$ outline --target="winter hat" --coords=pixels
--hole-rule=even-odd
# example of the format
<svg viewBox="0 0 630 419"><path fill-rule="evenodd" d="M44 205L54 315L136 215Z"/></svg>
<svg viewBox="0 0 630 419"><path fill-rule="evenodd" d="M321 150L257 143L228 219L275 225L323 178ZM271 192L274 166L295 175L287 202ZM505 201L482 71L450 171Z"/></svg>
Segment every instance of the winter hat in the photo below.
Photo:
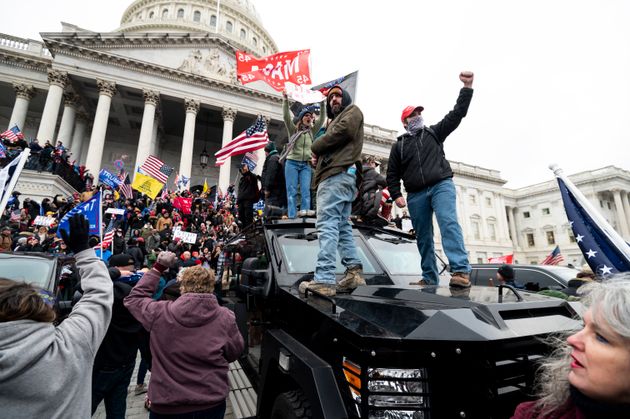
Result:
<svg viewBox="0 0 630 419"><path fill-rule="evenodd" d="M134 265L134 261L132 257L128 254L116 254L118 255L113 255L109 260L109 266L112 267L120 267L125 266Z"/></svg>
<svg viewBox="0 0 630 419"><path fill-rule="evenodd" d="M515 276L512 266L505 264L504 264L498 269L498 273L506 280L513 280Z"/></svg>

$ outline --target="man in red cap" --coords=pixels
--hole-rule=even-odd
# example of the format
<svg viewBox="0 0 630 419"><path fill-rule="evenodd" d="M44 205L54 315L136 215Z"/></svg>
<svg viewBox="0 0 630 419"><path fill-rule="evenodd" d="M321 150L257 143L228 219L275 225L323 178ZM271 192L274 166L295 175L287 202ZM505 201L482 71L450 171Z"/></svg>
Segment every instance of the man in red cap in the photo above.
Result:
<svg viewBox="0 0 630 419"><path fill-rule="evenodd" d="M307 288L331 297L338 292L349 292L366 282L361 276L362 264L358 257L349 219L353 202L357 194L357 177L361 175L361 152L363 144L363 115L360 109L353 104L350 95L339 86L335 86L328 91L326 109L328 117L332 120L326 129L326 133L315 140L311 147L316 163L316 170L314 176L314 185L317 189L317 228L320 248L313 281L302 282L298 288L303 294ZM337 252L342 263L347 268L344 276L337 285L335 272Z"/></svg>
<svg viewBox="0 0 630 419"><path fill-rule="evenodd" d="M387 182L390 193L399 209L408 206L421 257L422 279L419 284L438 284L439 278L434 247L432 218L435 213L442 237L442 247L448 259L452 274L450 285L454 287L470 287L469 274L471 270L465 247L461 228L458 222L456 212L456 191L452 179L453 173L444 153L443 143L449 134L455 130L466 115L473 93L472 85L474 77L473 72L461 72L458 79L465 85L460 91L455 107L439 123L425 128L422 114L423 106L408 106L402 111L401 120L407 132L399 137L397 142L392 146L387 171ZM402 178L408 198L408 204L402 194L400 184Z"/></svg>

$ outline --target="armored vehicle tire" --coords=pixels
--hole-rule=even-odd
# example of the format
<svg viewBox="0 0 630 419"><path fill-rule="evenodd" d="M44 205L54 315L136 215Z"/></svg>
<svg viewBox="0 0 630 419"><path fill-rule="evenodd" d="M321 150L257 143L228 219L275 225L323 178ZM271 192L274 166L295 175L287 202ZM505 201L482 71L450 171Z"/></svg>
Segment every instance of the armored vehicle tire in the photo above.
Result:
<svg viewBox="0 0 630 419"><path fill-rule="evenodd" d="M299 419L303 418L305 419L312 418L311 413L311 407L309 402L302 391L298 390L279 394L275 400L272 408L271 419Z"/></svg>

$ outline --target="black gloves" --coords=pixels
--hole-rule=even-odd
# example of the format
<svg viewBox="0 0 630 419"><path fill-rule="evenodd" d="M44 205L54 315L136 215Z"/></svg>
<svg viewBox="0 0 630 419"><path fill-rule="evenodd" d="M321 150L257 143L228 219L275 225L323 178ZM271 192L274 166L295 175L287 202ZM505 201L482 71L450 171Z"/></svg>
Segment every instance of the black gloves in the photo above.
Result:
<svg viewBox="0 0 630 419"><path fill-rule="evenodd" d="M71 251L76 254L89 248L88 242L89 236L89 222L82 214L74 214L69 220L69 227L70 235L64 230L60 231L63 240Z"/></svg>

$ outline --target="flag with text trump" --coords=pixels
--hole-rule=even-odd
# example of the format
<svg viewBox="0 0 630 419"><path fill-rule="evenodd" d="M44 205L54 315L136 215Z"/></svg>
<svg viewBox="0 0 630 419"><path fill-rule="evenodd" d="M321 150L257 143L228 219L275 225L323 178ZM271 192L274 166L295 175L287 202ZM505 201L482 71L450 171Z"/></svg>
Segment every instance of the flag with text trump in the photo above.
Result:
<svg viewBox="0 0 630 419"><path fill-rule="evenodd" d="M630 245L614 229L570 180L555 166L551 166L557 178L566 213L576 241L587 263L595 274L601 276L622 272L630 272Z"/></svg>
<svg viewBox="0 0 630 419"><path fill-rule="evenodd" d="M243 84L245 84L259 80L264 81L277 91L282 91L285 87L285 82L290 82L298 85L311 84L309 62L310 50L304 50L283 52L264 57L259 59L243 51L236 51L237 73L237 78Z"/></svg>
<svg viewBox="0 0 630 419"><path fill-rule="evenodd" d="M216 160L215 166L221 166L229 158L236 155L240 155L249 152L258 150L265 147L269 139L266 124L264 119L262 116L258 116L254 124L248 128L230 142L223 147L215 154Z"/></svg>

